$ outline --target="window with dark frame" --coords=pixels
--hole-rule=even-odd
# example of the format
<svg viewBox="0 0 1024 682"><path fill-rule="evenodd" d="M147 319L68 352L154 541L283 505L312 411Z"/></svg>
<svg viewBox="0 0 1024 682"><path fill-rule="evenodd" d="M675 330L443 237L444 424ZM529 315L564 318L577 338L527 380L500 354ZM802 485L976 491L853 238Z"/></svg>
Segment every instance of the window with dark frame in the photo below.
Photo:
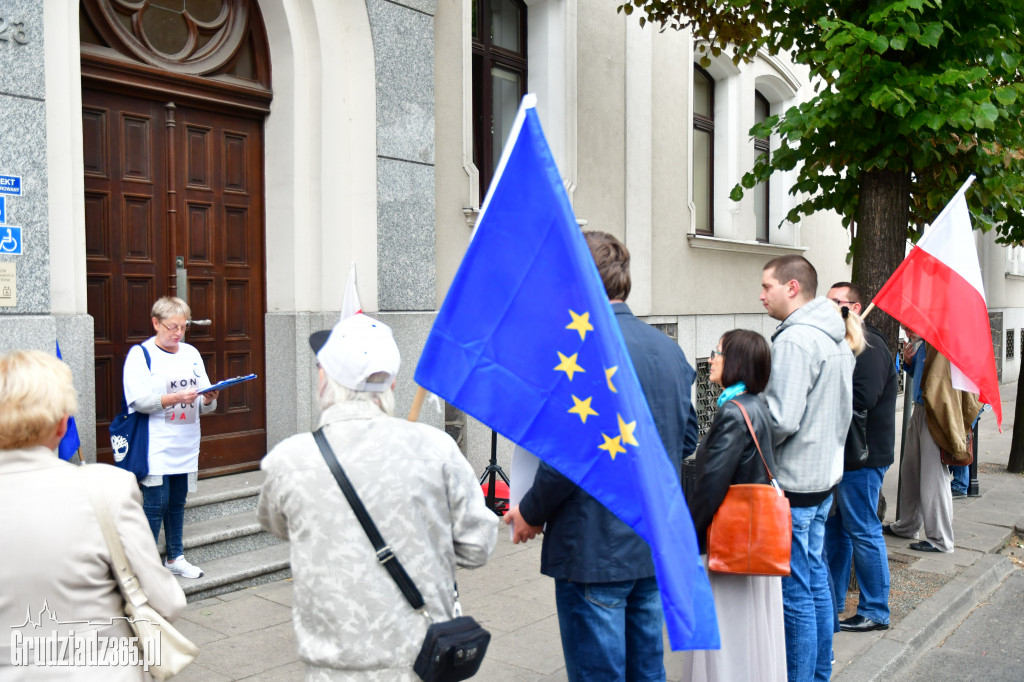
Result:
<svg viewBox="0 0 1024 682"><path fill-rule="evenodd" d="M758 242L769 243L770 179L756 185L753 189L756 231L756 238ZM764 122L770 115L770 102L759 92L755 90L755 124ZM770 159L770 138L754 138L755 160L760 160L763 156L766 161Z"/></svg>
<svg viewBox="0 0 1024 682"><path fill-rule="evenodd" d="M694 204L696 209L694 233L712 236L714 223L713 208L714 186L714 97L715 81L707 71L695 64L693 75L693 174L692 183Z"/></svg>
<svg viewBox="0 0 1024 682"><path fill-rule="evenodd" d="M473 160L479 172L480 198L482 202L500 159L502 150L511 130L521 99L527 93L527 59L526 4L520 0L474 0L472 6Z"/></svg>

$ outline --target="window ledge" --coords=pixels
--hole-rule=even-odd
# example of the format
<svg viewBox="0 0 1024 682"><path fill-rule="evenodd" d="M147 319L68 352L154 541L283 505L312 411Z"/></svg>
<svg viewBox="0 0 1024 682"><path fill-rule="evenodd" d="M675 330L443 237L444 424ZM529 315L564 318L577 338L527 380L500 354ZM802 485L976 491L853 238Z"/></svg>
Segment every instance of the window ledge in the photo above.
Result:
<svg viewBox="0 0 1024 682"><path fill-rule="evenodd" d="M731 252L748 253L774 256L779 255L800 254L806 251L808 247L783 245L750 241L727 239L690 233L687 236L690 247Z"/></svg>
<svg viewBox="0 0 1024 682"><path fill-rule="evenodd" d="M1024 274L1005 273L1005 278L1007 279L1024 281Z"/></svg>

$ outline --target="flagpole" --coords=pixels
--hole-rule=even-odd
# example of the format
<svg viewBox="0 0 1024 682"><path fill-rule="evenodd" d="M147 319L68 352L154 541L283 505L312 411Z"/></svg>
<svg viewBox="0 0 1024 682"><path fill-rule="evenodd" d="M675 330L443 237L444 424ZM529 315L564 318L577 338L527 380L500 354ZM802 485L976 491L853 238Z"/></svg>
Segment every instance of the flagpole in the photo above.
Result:
<svg viewBox="0 0 1024 682"><path fill-rule="evenodd" d="M427 390L421 386L418 386L407 420L411 422L417 422L422 406L427 394Z"/></svg>

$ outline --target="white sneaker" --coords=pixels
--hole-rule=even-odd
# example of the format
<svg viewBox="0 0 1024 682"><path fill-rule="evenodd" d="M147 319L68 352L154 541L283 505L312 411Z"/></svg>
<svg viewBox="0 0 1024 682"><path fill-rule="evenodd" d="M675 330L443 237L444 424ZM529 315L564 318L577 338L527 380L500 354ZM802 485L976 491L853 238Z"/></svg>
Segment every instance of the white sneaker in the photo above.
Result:
<svg viewBox="0 0 1024 682"><path fill-rule="evenodd" d="M173 563L168 563L165 559L164 565L169 571L184 578L195 579L202 577L204 574L203 570L191 564L181 555L176 558Z"/></svg>

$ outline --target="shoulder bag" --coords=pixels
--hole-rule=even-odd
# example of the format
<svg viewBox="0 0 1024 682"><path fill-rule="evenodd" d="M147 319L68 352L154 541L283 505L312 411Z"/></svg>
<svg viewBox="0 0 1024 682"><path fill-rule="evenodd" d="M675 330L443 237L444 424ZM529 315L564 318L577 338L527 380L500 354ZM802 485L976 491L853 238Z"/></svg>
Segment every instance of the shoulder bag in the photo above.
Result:
<svg viewBox="0 0 1024 682"><path fill-rule="evenodd" d="M735 484L730 486L724 500L715 514L707 532L708 567L712 572L742 575L784 576L790 575L792 520L789 503L771 472L764 457L747 411L738 401L732 400L740 409L770 479L770 484Z"/></svg>
<svg viewBox="0 0 1024 682"><path fill-rule="evenodd" d="M114 567L114 573L125 602L125 613L127 621L137 639L135 644L139 652L140 661L145 662L151 675L158 680L164 680L180 672L198 656L198 647L184 636L151 606L128 560L108 507L93 482L86 480L86 490L104 536ZM88 477L89 465L82 468Z"/></svg>
<svg viewBox="0 0 1024 682"><path fill-rule="evenodd" d="M473 677L479 669L492 636L470 616L462 616L456 587L455 594L455 618L445 622L434 622L427 611L421 594L395 555L391 546L386 544L337 459L321 428L312 433L322 455L376 552L377 560L389 573L412 608L423 613L430 624L413 668L415 673L426 682L455 682Z"/></svg>
<svg viewBox="0 0 1024 682"><path fill-rule="evenodd" d="M114 417L109 426L110 439L115 465L133 473L139 481L148 476L149 415L136 411L129 413L127 401L122 389L122 404L120 413ZM146 348L139 344L146 360L147 366L151 369L151 358Z"/></svg>

